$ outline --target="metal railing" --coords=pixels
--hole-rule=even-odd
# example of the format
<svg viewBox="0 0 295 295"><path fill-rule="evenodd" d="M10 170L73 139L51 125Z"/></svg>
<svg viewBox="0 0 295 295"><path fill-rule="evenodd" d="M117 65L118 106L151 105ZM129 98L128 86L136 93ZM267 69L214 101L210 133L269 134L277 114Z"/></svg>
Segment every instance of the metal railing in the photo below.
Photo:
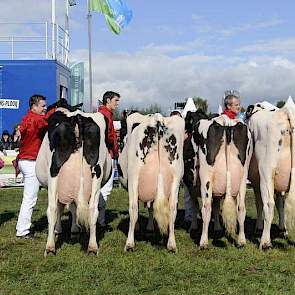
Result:
<svg viewBox="0 0 295 295"><path fill-rule="evenodd" d="M8 59L12 60L17 59L52 59L54 58L67 66L69 62L69 33L57 24L53 26L47 22L21 23L13 22L0 22L0 59ZM55 45L52 44L52 30L54 30L55 38ZM30 35L26 33L30 31Z"/></svg>

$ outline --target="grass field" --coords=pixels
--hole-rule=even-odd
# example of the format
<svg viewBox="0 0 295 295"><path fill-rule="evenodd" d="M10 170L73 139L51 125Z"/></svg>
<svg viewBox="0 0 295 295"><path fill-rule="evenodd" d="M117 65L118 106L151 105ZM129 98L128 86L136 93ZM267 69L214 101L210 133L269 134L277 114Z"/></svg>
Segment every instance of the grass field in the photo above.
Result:
<svg viewBox="0 0 295 295"><path fill-rule="evenodd" d="M179 252L175 254L167 252L164 241L158 233L147 235L143 229L147 221L147 210L140 206L140 224L142 229L137 235L136 251L132 253L123 253L128 227L128 195L123 189L114 189L108 204L107 219L110 227L105 231L98 229L99 251L98 256L86 256L85 251L87 239L85 235L81 235L79 241L71 241L68 231L69 230L68 215L63 218L64 233L57 241L58 248L56 257L43 258L47 234L46 204L47 204L46 190L41 191L38 202L33 214L33 228L36 234L36 240L23 240L15 238L15 227L21 199L21 189L0 189L0 294L148 294L288 294L295 294L295 248L285 240L277 237L277 226L272 227L273 249L261 252L258 248L259 240L252 236L255 220L254 202L252 192L248 192L246 230L247 244L244 248L238 249L224 237L213 241L211 236L209 250L201 251L183 226L183 198L181 194L176 226L176 239Z"/></svg>

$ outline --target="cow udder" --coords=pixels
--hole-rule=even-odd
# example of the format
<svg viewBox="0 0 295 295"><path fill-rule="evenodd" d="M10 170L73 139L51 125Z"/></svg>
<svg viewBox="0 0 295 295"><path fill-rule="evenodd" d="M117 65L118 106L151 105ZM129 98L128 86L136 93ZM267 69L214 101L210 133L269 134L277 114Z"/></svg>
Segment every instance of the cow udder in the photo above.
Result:
<svg viewBox="0 0 295 295"><path fill-rule="evenodd" d="M161 170L160 172L158 152L157 150L152 152L145 158L145 162L144 166L140 168L138 183L138 196L141 201L145 202L154 201L157 195L158 181L159 172L163 175L164 189L164 193L167 198L170 197L172 181L173 178L170 165L168 161L168 157L163 155L161 158Z"/></svg>
<svg viewBox="0 0 295 295"><path fill-rule="evenodd" d="M226 166L225 149L223 144L216 158L213 168L213 195L218 196L223 196L226 192ZM231 150L229 162L229 169L231 176L231 195L236 196L238 195L242 177L243 175L243 167L238 157L238 152L235 146L231 144Z"/></svg>
<svg viewBox="0 0 295 295"><path fill-rule="evenodd" d="M81 156L79 152L74 152L76 153L71 154L70 158L63 164L58 175L57 187L58 199L60 203L65 204L69 204L73 202L77 202L80 187L81 171ZM91 192L91 175L90 166L83 161L83 194L86 199L89 200Z"/></svg>

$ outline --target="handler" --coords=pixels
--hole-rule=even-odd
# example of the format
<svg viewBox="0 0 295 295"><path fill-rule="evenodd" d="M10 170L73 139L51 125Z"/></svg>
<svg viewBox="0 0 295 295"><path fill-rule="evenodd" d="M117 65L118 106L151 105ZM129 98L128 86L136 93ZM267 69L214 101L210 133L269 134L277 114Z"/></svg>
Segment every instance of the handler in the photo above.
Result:
<svg viewBox="0 0 295 295"><path fill-rule="evenodd" d="M114 163L114 159L118 159L119 148L116 134L113 122L113 112L117 109L119 102L120 98L120 94L112 91L106 91L103 96L103 104L98 108L98 112L102 113L106 119L107 123L107 147L111 157L112 157L112 173L110 178L106 184L101 188L99 199L99 213L98 222L101 226L105 226L105 221L106 203L109 196L113 187L114 169L113 167Z"/></svg>
<svg viewBox="0 0 295 295"><path fill-rule="evenodd" d="M31 96L29 100L29 105L30 109L23 119L19 126L19 130L21 134L21 137L19 153L17 157L18 166L23 175L24 182L23 197L16 227L16 236L21 238L28 239L32 238L33 236L30 232L32 212L37 200L39 187L39 183L35 171L36 159L44 136L47 130L48 125L47 120L51 114L56 110L54 109L50 110L46 115L47 106L45 97L36 93L35 95Z"/></svg>

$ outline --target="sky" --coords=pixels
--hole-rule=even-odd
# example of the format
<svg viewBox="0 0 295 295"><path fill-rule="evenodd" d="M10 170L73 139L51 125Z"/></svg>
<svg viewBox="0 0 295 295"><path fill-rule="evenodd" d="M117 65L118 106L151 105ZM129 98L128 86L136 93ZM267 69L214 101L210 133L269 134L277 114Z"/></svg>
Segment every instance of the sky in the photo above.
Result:
<svg viewBox="0 0 295 295"><path fill-rule="evenodd" d="M230 0L214 1L186 0L182 1L164 0L124 0L133 13L133 19L118 37L109 31L101 14L92 13L93 90L95 102L107 89L121 93L120 109L133 107L142 108L156 103L161 106L164 112L173 109L175 101L184 101L187 97L198 96L208 100L210 111L216 112L225 90L234 89L240 91L242 105L246 106L257 101L267 100L273 103L279 100L285 100L290 95L295 98L295 2L291 0L276 1L272 0L262 0L234 1ZM88 62L87 15L86 0L76 0L77 5L70 8L71 62L85 61L85 82L86 92L88 88ZM0 21L50 21L51 0L23 0L13 1L1 0ZM63 25L64 0L57 0L57 21ZM33 34L34 28L27 29ZM20 33L22 29L13 29Z"/></svg>

